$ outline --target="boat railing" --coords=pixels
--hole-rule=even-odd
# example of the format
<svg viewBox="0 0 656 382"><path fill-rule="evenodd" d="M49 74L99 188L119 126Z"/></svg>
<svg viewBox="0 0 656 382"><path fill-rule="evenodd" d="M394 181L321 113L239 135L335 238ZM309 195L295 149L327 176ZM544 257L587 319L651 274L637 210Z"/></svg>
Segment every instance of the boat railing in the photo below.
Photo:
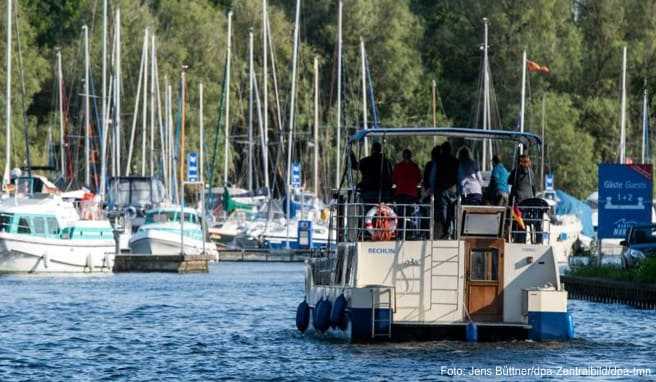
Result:
<svg viewBox="0 0 656 382"><path fill-rule="evenodd" d="M508 211L506 220L506 224L508 235L508 241L512 243L524 243L549 245L554 239L551 234L551 225L550 208L547 206L516 206L514 207L508 207Z"/></svg>
<svg viewBox="0 0 656 382"><path fill-rule="evenodd" d="M336 227L338 242L351 242L389 240L427 240L432 239L434 210L433 203L421 203L393 202L381 203L359 202L339 202L334 206L336 213L331 214L331 226Z"/></svg>

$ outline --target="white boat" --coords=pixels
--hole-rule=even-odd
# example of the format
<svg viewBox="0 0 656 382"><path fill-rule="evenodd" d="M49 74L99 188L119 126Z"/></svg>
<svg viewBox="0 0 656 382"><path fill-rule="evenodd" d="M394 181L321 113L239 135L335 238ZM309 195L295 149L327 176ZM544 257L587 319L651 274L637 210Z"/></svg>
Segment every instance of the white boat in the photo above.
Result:
<svg viewBox="0 0 656 382"><path fill-rule="evenodd" d="M364 202L358 193L356 176L351 173L347 174L344 189L338 191L339 198L331 211L337 230L336 248L306 261L304 290L305 300L298 305L296 323L299 330L322 336L336 336L359 342L380 341L465 339L471 341L524 339L541 340L567 340L573 337L573 320L567 308L567 293L560 281L557 263L548 233L543 232L546 212L540 207L519 207L524 218L512 214L510 207L455 204L453 238L439 240L434 237L435 217L434 203L403 205L380 201L374 204ZM534 134L506 131L457 128L407 128L362 129L348 140L350 145L361 145L366 138L387 142L395 137L451 137L470 144L486 140L496 140L521 144L527 151L541 145L540 138ZM418 211L424 211L419 217L413 213L403 217L404 211ZM408 217L422 220L404 225ZM528 216L538 216L538 220L528 221Z"/></svg>
<svg viewBox="0 0 656 382"><path fill-rule="evenodd" d="M177 206L169 206L148 210L145 215L145 221L134 234L130 237L129 246L131 253L151 255L198 255L205 254L210 256L214 259L218 259L218 252L214 243L205 241L201 217L195 209L189 208L184 208L184 221L180 222L181 208Z"/></svg>
<svg viewBox="0 0 656 382"><path fill-rule="evenodd" d="M112 271L115 249L115 243L111 226L106 220L94 221L82 221L72 203L63 201L60 197L50 194L35 194L29 197L6 197L0 201L0 272L6 273L21 272L35 273L52 272L85 272Z"/></svg>

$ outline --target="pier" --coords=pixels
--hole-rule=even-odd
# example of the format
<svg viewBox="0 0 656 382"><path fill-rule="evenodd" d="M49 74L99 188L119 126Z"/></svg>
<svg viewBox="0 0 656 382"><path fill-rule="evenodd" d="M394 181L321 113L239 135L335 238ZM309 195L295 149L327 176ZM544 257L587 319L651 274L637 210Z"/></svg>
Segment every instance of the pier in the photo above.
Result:
<svg viewBox="0 0 656 382"><path fill-rule="evenodd" d="M114 264L113 271L117 273L134 272L159 272L182 273L205 273L209 272L209 262L213 258L205 255L156 255L122 254L116 256Z"/></svg>
<svg viewBox="0 0 656 382"><path fill-rule="evenodd" d="M585 300L603 303L620 303L643 309L656 309L656 284L644 284L632 282L610 280L599 278L567 276L561 276L560 278L569 294L569 298Z"/></svg>
<svg viewBox="0 0 656 382"><path fill-rule="evenodd" d="M320 252L316 250L282 250L274 251L262 249L223 249L219 251L219 261L222 262L303 262L310 257Z"/></svg>

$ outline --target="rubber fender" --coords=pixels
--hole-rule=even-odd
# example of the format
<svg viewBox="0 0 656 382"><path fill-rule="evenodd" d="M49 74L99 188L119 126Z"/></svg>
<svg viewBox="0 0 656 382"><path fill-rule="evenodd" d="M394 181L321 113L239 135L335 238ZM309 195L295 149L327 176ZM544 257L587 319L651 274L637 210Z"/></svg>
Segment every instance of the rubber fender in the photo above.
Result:
<svg viewBox="0 0 656 382"><path fill-rule="evenodd" d="M310 309L308 304L306 300L305 300L299 304L297 308L296 315L296 326L301 333L305 332L309 325L310 313Z"/></svg>
<svg viewBox="0 0 656 382"><path fill-rule="evenodd" d="M476 324L471 321L467 324L466 329L466 341L469 342L478 342L478 333Z"/></svg>
<svg viewBox="0 0 656 382"><path fill-rule="evenodd" d="M326 331L330 326L331 321L330 320L332 305L328 299L324 299L319 301L315 307L316 312L315 317L314 324L314 328L318 331L322 333Z"/></svg>
<svg viewBox="0 0 656 382"><path fill-rule="evenodd" d="M331 313L331 324L333 328L338 328L342 330L346 330L348 322L346 314L346 310L348 303L347 299L345 298L344 294L339 295L333 305Z"/></svg>

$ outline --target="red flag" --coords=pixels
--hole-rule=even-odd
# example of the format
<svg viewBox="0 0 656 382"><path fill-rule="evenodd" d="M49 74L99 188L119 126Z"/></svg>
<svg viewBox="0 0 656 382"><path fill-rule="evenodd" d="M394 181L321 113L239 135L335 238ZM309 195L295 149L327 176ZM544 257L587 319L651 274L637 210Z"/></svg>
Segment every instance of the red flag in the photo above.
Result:
<svg viewBox="0 0 656 382"><path fill-rule="evenodd" d="M545 74L550 74L550 70L547 66L543 66L533 61L529 60L527 60L527 68L529 72L535 72Z"/></svg>
<svg viewBox="0 0 656 382"><path fill-rule="evenodd" d="M512 216L515 221L520 229L525 230L526 228L523 218L521 210L515 205L513 205L512 210Z"/></svg>

